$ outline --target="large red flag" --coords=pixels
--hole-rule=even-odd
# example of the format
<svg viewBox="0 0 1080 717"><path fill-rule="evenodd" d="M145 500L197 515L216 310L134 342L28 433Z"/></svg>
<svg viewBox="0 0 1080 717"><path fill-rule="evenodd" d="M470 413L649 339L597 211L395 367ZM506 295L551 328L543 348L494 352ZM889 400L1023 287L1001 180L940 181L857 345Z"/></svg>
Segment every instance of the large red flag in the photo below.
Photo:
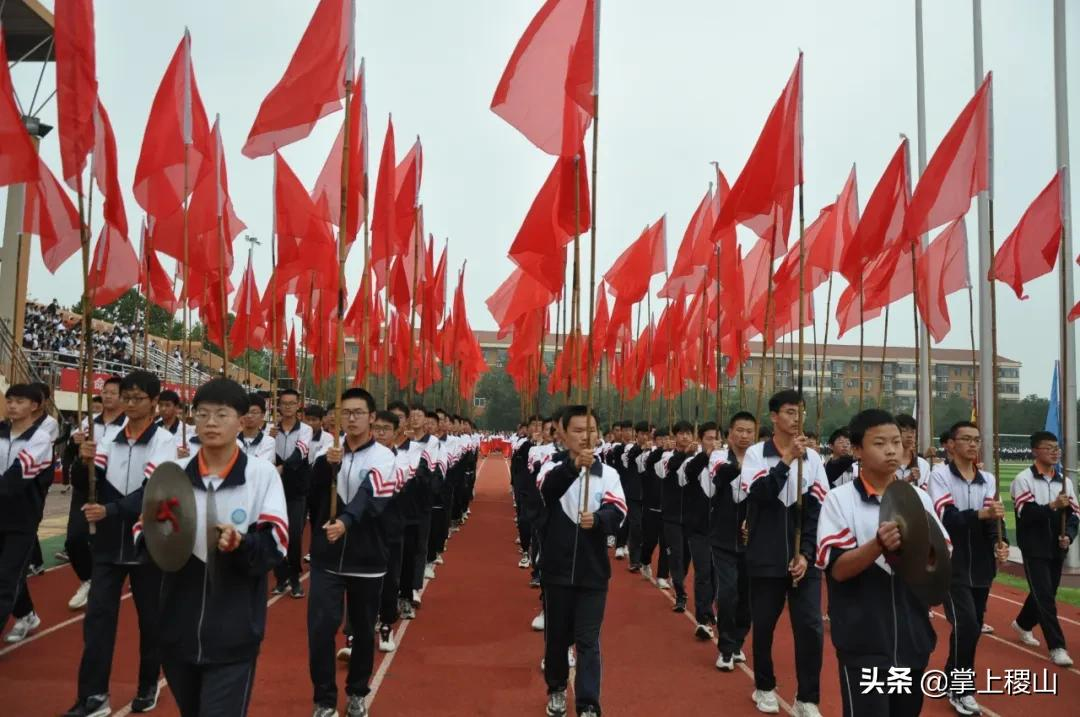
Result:
<svg viewBox="0 0 1080 717"><path fill-rule="evenodd" d="M152 236L148 227L144 224L142 228L141 245L141 286L143 295L149 302L162 308L171 314L175 313L180 305L176 297L170 280L159 261L156 252L153 248Z"/></svg>
<svg viewBox="0 0 1080 717"><path fill-rule="evenodd" d="M117 148L115 136L107 112L99 99L95 111L96 139L94 149L94 178L104 197L103 214L105 221L117 229L123 237L128 238L128 223L119 181L119 173L117 163Z"/></svg>
<svg viewBox="0 0 1080 717"><path fill-rule="evenodd" d="M396 163L394 130L391 115L388 119L387 129L382 147L376 184L371 228L372 240L370 259L376 278L376 286L380 288L385 285L391 257L394 255L397 242L396 216L395 205L397 195L396 180Z"/></svg>
<svg viewBox="0 0 1080 717"><path fill-rule="evenodd" d="M297 361L297 347L295 333L295 327L290 325L287 348L285 358L285 366L288 374L294 381L298 378Z"/></svg>
<svg viewBox="0 0 1080 717"><path fill-rule="evenodd" d="M317 287L333 292L337 291L338 273L335 269L338 260L336 243L324 218L295 174L280 154L275 154L275 227L278 243L278 251L276 271L278 275L277 290L279 295L289 291L289 283L298 278L314 279Z"/></svg>
<svg viewBox="0 0 1080 717"><path fill-rule="evenodd" d="M667 280L657 295L663 298L673 299L684 290L689 296L701 290L710 262L714 257L714 246L710 241L715 216L713 212L715 204L711 185L694 212L684 234L674 264Z"/></svg>
<svg viewBox="0 0 1080 717"><path fill-rule="evenodd" d="M76 188L86 165L86 160L95 143L94 112L97 105L97 90L93 0L66 0L54 4L54 36L56 60L56 83L59 144L63 176L71 188Z"/></svg>
<svg viewBox="0 0 1080 717"><path fill-rule="evenodd" d="M26 184L23 224L23 233L40 236L42 257L47 269L53 273L81 247L81 228L78 213L71 199L43 161L39 159L39 179Z"/></svg>
<svg viewBox="0 0 1080 717"><path fill-rule="evenodd" d="M346 214L346 241L350 243L355 240L361 224L367 218L367 158L368 150L367 113L365 97L364 63L362 59L355 83L350 107L349 132L349 185ZM344 154L345 128L343 124L320 173L311 194L313 201L326 211L327 220L336 226L340 224L341 184L342 165Z"/></svg>
<svg viewBox="0 0 1080 717"><path fill-rule="evenodd" d="M874 189L851 238L842 253L839 270L850 283L856 283L860 274L866 274L863 268L883 251L902 238L905 217L908 210L910 193L910 181L908 173L908 142L904 137Z"/></svg>
<svg viewBox="0 0 1080 717"><path fill-rule="evenodd" d="M549 306L556 296L520 268L515 268L512 273L485 302L501 331L506 331L525 314Z"/></svg>
<svg viewBox="0 0 1080 717"><path fill-rule="evenodd" d="M87 285L94 306L104 306L110 304L139 283L140 275L140 262L130 242L111 224L106 223L101 230L92 259Z"/></svg>
<svg viewBox="0 0 1080 717"><path fill-rule="evenodd" d="M416 141L404 159L395 168L395 239L394 246L396 253L400 255L409 250L409 245L416 230L422 240L423 226L417 227L418 220L422 225L418 215L420 209L419 194L422 177L423 152L420 140L418 136Z"/></svg>
<svg viewBox="0 0 1080 717"><path fill-rule="evenodd" d="M843 252L854 236L859 220L859 210L857 192L856 170L854 164L848 178L835 204L830 211L827 221L821 228L821 236L813 243L808 242L805 260L807 268L815 267L827 273L834 273L840 270Z"/></svg>
<svg viewBox="0 0 1080 717"><path fill-rule="evenodd" d="M737 222L747 225L760 236L775 241L774 256L780 256L786 247L791 223L794 188L802 182L802 52L784 89L769 115L747 162L732 188L716 222L716 230L721 232Z"/></svg>
<svg viewBox="0 0 1080 717"><path fill-rule="evenodd" d="M1023 214L1015 228L1000 247L995 257L993 277L1009 285L1020 299L1028 298L1023 292L1023 283L1052 272L1059 251L1063 225L1062 202L1063 186L1061 170L1059 171Z"/></svg>
<svg viewBox="0 0 1080 717"><path fill-rule="evenodd" d="M256 351L261 350L265 343L265 315L262 310L261 300L255 278L250 253L249 261L232 306L235 319L229 333L230 358L234 358L249 349Z"/></svg>
<svg viewBox="0 0 1080 717"><path fill-rule="evenodd" d="M655 274L664 272L667 266L666 243L666 214L652 225L647 227L635 242L630 245L617 259L604 276L610 291L620 302L635 303L643 298L649 289L651 277Z"/></svg>
<svg viewBox="0 0 1080 717"><path fill-rule="evenodd" d="M0 31L0 186L33 181L38 178L39 167L36 150L23 122L22 115L16 104L14 90L9 72L5 42Z"/></svg>
<svg viewBox="0 0 1080 717"><path fill-rule="evenodd" d="M970 206L971 198L979 192L990 188L990 174L989 167L992 85L992 73L988 73L973 97L961 112L929 161L912 196L903 232L912 240L965 214Z"/></svg>
<svg viewBox="0 0 1080 717"><path fill-rule="evenodd" d="M966 229L962 215L934 239L917 262L919 289L917 297L919 312L935 343L940 343L951 327L946 298L949 294L969 287Z"/></svg>
<svg viewBox="0 0 1080 717"><path fill-rule="evenodd" d="M340 109L345 93L345 80L353 70L353 30L355 22L355 0L321 0L318 5L282 77L262 102L242 152L246 156L253 158L270 154L287 145L308 136L319 119Z"/></svg>
<svg viewBox="0 0 1080 717"><path fill-rule="evenodd" d="M213 169L209 158L212 150L209 122L196 83L191 57L191 36L185 31L161 82L152 104L135 173L134 194L137 201L147 214L157 219L164 219L175 212L203 174Z"/></svg>
<svg viewBox="0 0 1080 717"><path fill-rule="evenodd" d="M551 155L572 156L577 153L595 112L594 75L596 45L595 0L547 0L530 23L514 49L493 96L491 109L543 151Z"/></svg>

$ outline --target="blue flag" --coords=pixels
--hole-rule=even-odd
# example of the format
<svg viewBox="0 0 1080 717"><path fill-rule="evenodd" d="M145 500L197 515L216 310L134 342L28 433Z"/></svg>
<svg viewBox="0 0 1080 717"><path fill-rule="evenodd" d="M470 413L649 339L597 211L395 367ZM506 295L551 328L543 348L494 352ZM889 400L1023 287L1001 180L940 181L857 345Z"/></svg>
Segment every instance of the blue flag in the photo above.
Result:
<svg viewBox="0 0 1080 717"><path fill-rule="evenodd" d="M1051 432L1060 440L1061 436L1060 409L1059 386L1059 361L1055 361L1054 365L1047 417L1046 418L1044 430Z"/></svg>

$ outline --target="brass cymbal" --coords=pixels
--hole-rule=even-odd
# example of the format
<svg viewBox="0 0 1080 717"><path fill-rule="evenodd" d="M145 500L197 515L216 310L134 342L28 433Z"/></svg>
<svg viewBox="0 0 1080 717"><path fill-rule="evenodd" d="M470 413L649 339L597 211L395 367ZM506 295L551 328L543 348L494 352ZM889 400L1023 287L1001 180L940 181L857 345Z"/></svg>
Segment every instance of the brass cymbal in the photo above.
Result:
<svg viewBox="0 0 1080 717"><path fill-rule="evenodd" d="M193 487L188 476L180 466L172 462L159 465L151 475L145 487L143 501L143 536L152 559L159 568L166 572L175 572L181 569L192 555L197 525L196 505Z"/></svg>

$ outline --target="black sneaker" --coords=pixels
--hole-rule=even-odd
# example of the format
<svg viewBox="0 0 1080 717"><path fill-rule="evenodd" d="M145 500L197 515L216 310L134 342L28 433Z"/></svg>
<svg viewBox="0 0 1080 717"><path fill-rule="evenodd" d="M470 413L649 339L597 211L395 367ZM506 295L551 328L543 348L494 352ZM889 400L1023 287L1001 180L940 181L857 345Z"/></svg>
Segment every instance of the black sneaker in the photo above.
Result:
<svg viewBox="0 0 1080 717"><path fill-rule="evenodd" d="M154 709L157 705L160 689L159 684L154 684L153 686L145 689L140 689L137 695L132 702L132 712L137 713L141 713L148 712Z"/></svg>
<svg viewBox="0 0 1080 717"><path fill-rule="evenodd" d="M41 575L45 573L45 569L44 565L36 565L30 564L27 568L27 576L32 577Z"/></svg>
<svg viewBox="0 0 1080 717"><path fill-rule="evenodd" d="M112 711L109 702L108 695L97 695L78 700L68 711L64 713L63 717L108 717Z"/></svg>
<svg viewBox="0 0 1080 717"><path fill-rule="evenodd" d="M291 597L294 599L301 599L305 597L305 593L299 582L291 587Z"/></svg>
<svg viewBox="0 0 1080 717"><path fill-rule="evenodd" d="M541 585L539 578L533 576L529 583L529 588L539 588Z"/></svg>
<svg viewBox="0 0 1080 717"><path fill-rule="evenodd" d="M636 573L640 572L642 566L640 564L636 564L632 563L627 570L632 573Z"/></svg>
<svg viewBox="0 0 1080 717"><path fill-rule="evenodd" d="M279 595L283 595L288 589L288 584L285 582L278 582L272 590L271 594L276 596Z"/></svg>
<svg viewBox="0 0 1080 717"><path fill-rule="evenodd" d="M673 607L673 612L680 613L685 612L687 604L687 597L684 595L678 597L677 595L675 603Z"/></svg>

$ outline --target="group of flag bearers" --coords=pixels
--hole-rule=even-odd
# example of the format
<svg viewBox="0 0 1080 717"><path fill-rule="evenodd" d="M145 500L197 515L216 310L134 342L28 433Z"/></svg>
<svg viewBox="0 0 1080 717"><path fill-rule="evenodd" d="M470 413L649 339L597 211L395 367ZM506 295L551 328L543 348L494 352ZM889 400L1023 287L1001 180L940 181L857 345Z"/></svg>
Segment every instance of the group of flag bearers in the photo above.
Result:
<svg viewBox="0 0 1080 717"><path fill-rule="evenodd" d="M948 702L959 715L982 714L975 696L976 651L990 588L998 566L1009 558L997 479L978 464L981 435L975 422L960 421L943 434L940 460L933 464L915 451L916 420L877 409L862 410L828 439L832 455L825 461L802 430L803 397L797 390L783 390L769 400L769 430L747 411L735 412L724 425L679 421L666 430L645 422L617 421L600 442L591 413L583 405L560 408L550 420L533 415L521 424L512 445L510 466L523 568L532 568L531 583L541 590L542 610L531 626L545 633L543 668L548 689L547 715L567 714L567 660L577 659L574 696L578 716L600 715L599 637L610 574L608 548L634 572L674 592L674 612L687 611L686 567L694 565L694 636L718 642L717 668L728 673L747 658L742 645L751 635L755 708L775 714L780 706L772 655L773 636L786 602L794 641L797 686L793 714L819 715L821 670L826 620L840 667L840 689L844 714L918 715L922 708L921 678L937 642L927 597L899 577L895 567L905 545L898 522L880 519L882 495L895 480L913 484L927 519L940 529L952 559L943 609L952 629L944 672L952 679ZM1055 435L1041 430L1030 437L1034 463L1017 476L1011 488L1017 521L1016 535L1031 593L1011 626L1024 646L1039 647L1032 628L1040 625L1054 665L1072 666L1054 604L1063 562L1080 524L1075 488L1059 466L1061 448ZM903 674L909 690L865 690L866 674ZM654 572L651 552L659 542L660 556ZM827 615L822 612L822 582L828 594Z"/></svg>
<svg viewBox="0 0 1080 717"><path fill-rule="evenodd" d="M85 522L70 527L66 542L70 555L85 547L91 564L80 587L86 610L76 701L65 717L99 717L112 713L109 684L123 585L129 583L138 617L140 669L131 711L148 712L157 706L163 672L182 715L246 715L251 696L257 656L265 634L270 570L277 582L269 594L308 599L309 662L315 717L338 715L335 658L347 662L346 715L365 715L375 649L394 651L392 628L400 617L415 618L425 577L432 578L450 536L469 516L479 439L470 420L398 402L379 412L372 394L361 388L346 389L341 400L342 432L334 428L334 412L301 405L297 392L285 389L277 396L278 422L267 427L265 398L228 379L212 379L194 391L190 426L178 418L179 396L163 390L157 376L137 369L105 385L92 439L86 422L74 436L79 460L72 466L73 504ZM35 385L14 384L6 392L7 418L0 426L0 626L16 618L6 640L17 642L39 627L25 578L53 471L56 421L46 414L43 391ZM143 515L145 486L158 467L172 463L180 467L191 483L195 498L194 546L178 571L160 568L145 550L144 521L180 526L175 504L162 502L155 515ZM301 546L308 517L311 521L309 595L301 588ZM347 646L335 652L337 635L346 612Z"/></svg>

